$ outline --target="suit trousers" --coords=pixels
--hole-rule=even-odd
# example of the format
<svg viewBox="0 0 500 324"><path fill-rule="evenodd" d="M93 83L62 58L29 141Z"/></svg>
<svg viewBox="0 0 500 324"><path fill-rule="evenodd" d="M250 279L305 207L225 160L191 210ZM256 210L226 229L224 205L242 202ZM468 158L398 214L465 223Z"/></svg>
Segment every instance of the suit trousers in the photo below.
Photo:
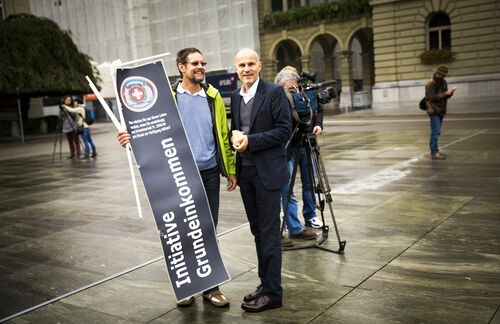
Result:
<svg viewBox="0 0 500 324"><path fill-rule="evenodd" d="M254 236L258 260L258 272L263 288L263 294L269 297L273 300L282 300L283 296L281 281L282 254L281 247L280 214L280 188L273 190L266 189L260 179L257 170L255 166L241 166L239 183L240 187L240 191L250 226L251 231Z"/></svg>

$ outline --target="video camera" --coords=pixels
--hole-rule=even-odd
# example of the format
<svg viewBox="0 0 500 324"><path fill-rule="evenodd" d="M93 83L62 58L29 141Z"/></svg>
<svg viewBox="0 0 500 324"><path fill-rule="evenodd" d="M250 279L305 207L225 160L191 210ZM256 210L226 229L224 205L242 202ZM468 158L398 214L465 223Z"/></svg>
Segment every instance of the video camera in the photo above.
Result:
<svg viewBox="0 0 500 324"><path fill-rule="evenodd" d="M336 84L336 80L331 80L319 83L314 83L316 79L316 73L306 71L302 71L300 75L299 84L300 88L305 92L309 91L313 91L315 92L317 97L320 104L325 104L330 102L332 98L336 98L336 93L334 87L327 87L327 86ZM317 91L314 90L321 90Z"/></svg>
<svg viewBox="0 0 500 324"><path fill-rule="evenodd" d="M298 81L298 86L292 87L296 89L294 91L289 88L287 92L291 106L293 119L302 124L308 124L313 118L313 116L318 108L319 104L325 104L331 101L332 98L336 97L336 93L334 87L325 87L337 83L333 80L320 83L314 83L316 78L316 73L304 71L300 74L300 78Z"/></svg>

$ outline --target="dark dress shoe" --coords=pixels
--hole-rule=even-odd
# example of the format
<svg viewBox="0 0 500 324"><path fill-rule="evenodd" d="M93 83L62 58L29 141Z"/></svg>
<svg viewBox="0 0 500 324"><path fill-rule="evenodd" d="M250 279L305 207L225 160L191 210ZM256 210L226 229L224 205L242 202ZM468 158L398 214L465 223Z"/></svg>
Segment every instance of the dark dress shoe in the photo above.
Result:
<svg viewBox="0 0 500 324"><path fill-rule="evenodd" d="M246 311L249 312L261 312L269 309L278 308L282 306L282 300L274 300L270 299L270 297L263 295L261 295L261 296L254 300L247 303L247 302L242 303L241 308Z"/></svg>
<svg viewBox="0 0 500 324"><path fill-rule="evenodd" d="M261 284L255 289L257 290L243 297L244 302L248 302L247 303L256 299L261 296L263 289L263 285Z"/></svg>

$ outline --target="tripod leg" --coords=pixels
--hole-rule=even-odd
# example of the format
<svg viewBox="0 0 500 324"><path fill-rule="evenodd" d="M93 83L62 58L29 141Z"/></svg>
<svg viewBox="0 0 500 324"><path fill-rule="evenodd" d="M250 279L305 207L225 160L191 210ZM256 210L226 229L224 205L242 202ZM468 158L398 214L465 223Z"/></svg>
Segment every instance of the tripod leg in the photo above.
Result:
<svg viewBox="0 0 500 324"><path fill-rule="evenodd" d="M313 156L312 152L311 145L308 140L306 142L305 148L306 152L306 159L309 191L310 191L314 207L320 211L323 224L323 227L325 224L323 214L324 207L321 202L320 192L316 188L315 172L316 170L315 164L313 160ZM317 194L317 200L315 195L315 194Z"/></svg>
<svg viewBox="0 0 500 324"><path fill-rule="evenodd" d="M51 163L54 163L55 156L57 147L58 139L58 134L56 130L56 134L54 140L54 145L52 159Z"/></svg>
<svg viewBox="0 0 500 324"><path fill-rule="evenodd" d="M63 122L60 116L59 115L56 125L56 130L54 140L54 146L52 158L52 163L54 163L56 152L58 140L60 143L60 147L61 145L61 136L62 132ZM60 149L60 160L61 158L61 147Z"/></svg>
<svg viewBox="0 0 500 324"><path fill-rule="evenodd" d="M337 237L339 244L339 252L342 253L344 249L346 242L341 240L340 235L333 211L332 203L333 199L332 198L330 185L328 182L328 177L326 173L325 166L321 157L318 146L316 146L311 150L315 153L312 155L315 162L316 170L316 174L318 178L319 190L324 196L329 208L330 208L330 212Z"/></svg>
<svg viewBox="0 0 500 324"><path fill-rule="evenodd" d="M59 137L59 150L60 148L59 152L60 160L62 160L62 149L63 137L62 132L60 132Z"/></svg>
<svg viewBox="0 0 500 324"><path fill-rule="evenodd" d="M306 148L310 148L311 156L310 154L312 164L314 164L314 172L316 176L318 183L318 187L316 188L318 192L318 199L322 193L325 199L321 200L320 198L320 205L322 217L324 222L323 212L324 208L324 202L326 201L329 206L330 211L335 230L339 245L339 253L343 253L345 246L346 242L341 240L331 203L332 203L331 190L325 168L321 157L319 148L314 141L314 144L312 143L310 138L308 136L307 144ZM324 225L323 233L328 232L328 228Z"/></svg>

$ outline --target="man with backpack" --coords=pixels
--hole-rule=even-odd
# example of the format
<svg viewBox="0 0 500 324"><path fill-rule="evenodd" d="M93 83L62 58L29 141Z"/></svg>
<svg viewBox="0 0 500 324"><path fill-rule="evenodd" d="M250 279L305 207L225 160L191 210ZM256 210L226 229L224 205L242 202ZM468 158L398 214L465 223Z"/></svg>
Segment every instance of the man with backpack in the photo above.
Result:
<svg viewBox="0 0 500 324"><path fill-rule="evenodd" d="M447 101L453 94L456 88L448 89L447 83L444 77L448 76L448 69L446 65L438 65L434 71L434 75L428 81L426 85L426 111L430 119L430 129L431 127L430 143L431 159L442 160L446 159L446 155L440 152L438 146L438 141L440 134L443 119L446 113L447 105Z"/></svg>

